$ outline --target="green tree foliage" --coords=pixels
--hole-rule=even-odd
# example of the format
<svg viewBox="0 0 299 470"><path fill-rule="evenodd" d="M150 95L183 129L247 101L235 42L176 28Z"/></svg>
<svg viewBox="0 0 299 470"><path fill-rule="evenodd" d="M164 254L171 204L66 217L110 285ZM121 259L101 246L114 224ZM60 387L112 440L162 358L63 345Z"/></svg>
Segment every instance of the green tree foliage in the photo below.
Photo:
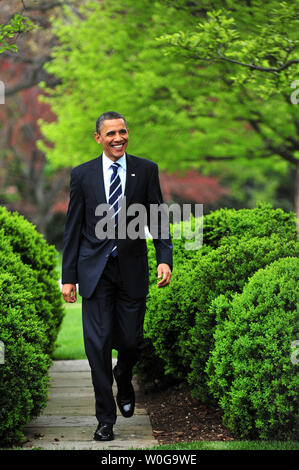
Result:
<svg viewBox="0 0 299 470"><path fill-rule="evenodd" d="M7 24L0 24L0 53L7 51L18 51L17 45L13 43L14 38L19 34L30 31L36 27L29 18L23 16L16 13L9 21Z"/></svg>
<svg viewBox="0 0 299 470"><path fill-rule="evenodd" d="M254 168L258 165L261 171L285 171L289 164L296 168L298 153L298 120L297 107L290 102L292 80L296 79L297 42L296 37L297 19L294 2L290 5L276 0L256 0L253 5L236 1L196 2L176 1L172 2L126 1L121 8L113 2L106 0L104 6L93 1L81 8L79 15L69 12L68 23L57 21L53 26L61 44L53 52L53 59L47 66L47 70L61 79L62 83L49 93L49 102L58 117L57 122L42 126L45 137L56 145L44 149L54 165L73 166L97 154L99 150L92 137L95 120L101 112L115 108L127 117L131 134L130 152L157 160L161 169L176 170L191 168L211 169L212 162L227 163L236 162ZM220 46L229 60L211 59ZM255 57L257 67L252 68L232 62L251 63ZM269 72L260 69L278 69Z"/></svg>
<svg viewBox="0 0 299 470"><path fill-rule="evenodd" d="M97 152L97 146L92 140L95 119L102 110L118 109L127 117L132 133L132 152L158 159L162 167L174 169L196 166L203 160L210 161L214 159L263 159L276 154L282 156L278 146L284 142L285 160L294 152L292 138L296 138L295 107L289 105L290 88L287 102L277 93L270 101L265 101L250 88L232 80L230 64L198 63L170 53L165 55L165 42L155 40L167 33L175 35L178 30L196 29L200 19L187 8L178 9L177 2L135 2L127 0L123 10L108 0L104 7L92 1L87 8L82 7L81 13L85 18L69 14L69 22L55 22L54 29L61 43L53 52L53 59L47 66L48 71L61 78L63 83L50 93L49 103L58 116L57 122L43 125L44 134L56 146L47 150L48 156L58 165L75 165ZM256 30L256 21L266 28L269 16L263 5L270 2L256 1L257 7L251 11L250 8L235 2L227 10L227 15L235 14L233 31L241 24L245 35L246 28ZM208 13L211 8L206 1L201 16L201 24L210 25ZM270 6L278 6L280 2L272 1ZM154 131L156 139L148 139ZM286 70L291 73L292 67ZM273 115L274 106L277 112Z"/></svg>
<svg viewBox="0 0 299 470"><path fill-rule="evenodd" d="M290 94L290 83L297 79L299 56L298 50L299 42L297 33L299 24L298 11L299 1L288 2L282 1L254 1L246 5L242 2L231 1L226 3L220 0L213 2L214 9L201 14L195 28L190 28L186 31L178 31L173 34L165 34L159 40L168 47L167 52L180 55L194 62L213 62L231 64L236 65L227 69L226 77L236 83L244 85L258 92L264 99L281 93L288 98ZM201 6L208 7L207 2L200 2ZM187 3L180 1L181 7Z"/></svg>
<svg viewBox="0 0 299 470"><path fill-rule="evenodd" d="M299 265L298 258L287 258L276 261L253 275L241 294L236 294L230 302L220 297L215 300L213 309L219 320L215 334L215 347L211 353L207 368L210 389L224 412L224 423L238 436L242 438L281 439L298 439L298 364L293 363L291 359L293 341L298 339L298 281Z"/></svg>

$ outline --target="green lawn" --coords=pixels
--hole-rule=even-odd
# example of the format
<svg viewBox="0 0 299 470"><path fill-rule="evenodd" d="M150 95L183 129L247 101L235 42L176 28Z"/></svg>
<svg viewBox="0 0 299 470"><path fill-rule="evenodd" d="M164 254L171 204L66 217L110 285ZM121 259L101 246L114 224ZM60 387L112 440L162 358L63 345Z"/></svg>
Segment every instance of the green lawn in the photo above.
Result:
<svg viewBox="0 0 299 470"><path fill-rule="evenodd" d="M81 307L81 303L77 302L73 304L65 304L65 315L55 345L54 358L55 360L70 359L86 359L83 341L82 320Z"/></svg>
<svg viewBox="0 0 299 470"><path fill-rule="evenodd" d="M82 306L80 300L75 303L65 304L65 315L55 345L54 360L79 359L86 359L83 340L82 317ZM117 352L113 351L113 356L116 356Z"/></svg>
<svg viewBox="0 0 299 470"><path fill-rule="evenodd" d="M245 441L236 440L234 441L200 441L181 443L169 445L164 445L156 446L149 448L152 450L251 450L255 451L262 450L299 450L299 442L293 441L252 441L244 440Z"/></svg>

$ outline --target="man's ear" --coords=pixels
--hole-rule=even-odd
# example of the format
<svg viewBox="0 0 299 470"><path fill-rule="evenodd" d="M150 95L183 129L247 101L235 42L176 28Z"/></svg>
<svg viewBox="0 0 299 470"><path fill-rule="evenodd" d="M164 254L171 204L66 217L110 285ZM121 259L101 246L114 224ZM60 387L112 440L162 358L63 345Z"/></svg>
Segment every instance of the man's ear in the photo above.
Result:
<svg viewBox="0 0 299 470"><path fill-rule="evenodd" d="M101 137L96 131L94 134L94 138L98 144L101 144L102 142Z"/></svg>

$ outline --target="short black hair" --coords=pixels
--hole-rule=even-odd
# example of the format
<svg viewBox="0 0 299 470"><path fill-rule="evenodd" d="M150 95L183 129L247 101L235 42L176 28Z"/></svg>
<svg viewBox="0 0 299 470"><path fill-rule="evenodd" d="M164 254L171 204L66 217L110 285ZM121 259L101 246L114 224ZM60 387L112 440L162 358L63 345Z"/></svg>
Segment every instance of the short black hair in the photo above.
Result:
<svg viewBox="0 0 299 470"><path fill-rule="evenodd" d="M100 133L99 132L102 125L103 121L107 120L116 119L123 119L125 125L127 128L127 123L125 118L124 117L124 116L119 113L113 111L109 111L100 115L96 122L96 132Z"/></svg>

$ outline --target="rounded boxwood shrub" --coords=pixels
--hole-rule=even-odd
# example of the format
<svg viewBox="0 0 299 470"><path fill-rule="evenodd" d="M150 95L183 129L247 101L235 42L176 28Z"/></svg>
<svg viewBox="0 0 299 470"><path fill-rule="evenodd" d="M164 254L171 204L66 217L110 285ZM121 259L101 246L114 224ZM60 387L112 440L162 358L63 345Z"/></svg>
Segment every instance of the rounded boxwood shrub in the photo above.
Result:
<svg viewBox="0 0 299 470"><path fill-rule="evenodd" d="M216 248L222 243L226 243L225 238L232 236L242 238L263 237L270 236L275 233L282 238L289 240L296 240L297 237L295 212L285 212L279 208L275 209L269 204L257 204L257 207L252 209L230 209L224 208L211 212L204 216L203 244Z"/></svg>
<svg viewBox="0 0 299 470"><path fill-rule="evenodd" d="M0 365L0 441L2 445L10 445L21 441L23 437L22 431L24 426L34 417L38 415L47 402L48 376L48 369L51 363L50 357L62 318L62 298L59 288L56 268L57 260L57 255L54 247L48 246L46 242L30 223L16 213L12 214L4 208L0 208L0 340L5 349L5 360Z"/></svg>
<svg viewBox="0 0 299 470"><path fill-rule="evenodd" d="M62 298L58 282L59 276L57 268L57 253L55 247L48 244L42 235L38 233L34 226L22 216L16 212L12 213L5 208L0 206L0 222L1 238L0 243L9 242L13 252L19 254L24 269L29 268L31 279L36 278L34 290L37 294L35 298L36 306L36 312L44 322L48 339L48 352L52 354L54 347L54 343L57 337L64 313ZM0 257L0 271L9 270L21 277L24 275L8 262L4 259ZM24 284L28 281L23 280Z"/></svg>
<svg viewBox="0 0 299 470"><path fill-rule="evenodd" d="M274 209L269 205L260 205L254 209L221 209L204 216L203 227L203 247L198 251L185 250L185 237L180 240L173 239L173 254L174 262L171 285L164 289L156 289L156 264L154 247L152 240L148 240L148 247L151 282L144 327L147 340L153 342L156 361L158 355L165 363L164 369L167 374L172 374L181 379L188 378L194 389L194 394L208 400L204 369L210 348L213 344L213 333L215 325L215 317L209 314L210 303L221 293L229 295L241 291L249 276L258 269L278 258L290 254L295 248L296 232L295 217L293 213L286 213L280 209ZM155 367L148 367L149 372L155 371ZM248 241L243 254L243 244ZM151 353L153 348L146 348Z"/></svg>
<svg viewBox="0 0 299 470"><path fill-rule="evenodd" d="M295 253L295 242L282 240L276 235L269 237L240 240L231 237L229 244L222 245L218 248L205 254L198 252L192 260L182 264L177 268L168 291L164 290L151 292L146 321L147 331L152 340L157 353L166 363L166 372L183 379L188 379L191 386L193 395L205 402L209 400L209 395L206 384L206 375L204 371L210 350L213 346L213 334L216 323L215 317L209 310L210 303L220 294L231 296L236 292L241 292L248 279L254 272L281 257Z"/></svg>
<svg viewBox="0 0 299 470"><path fill-rule="evenodd" d="M299 338L298 284L299 278L299 259L288 257L276 261L255 273L246 285L241 294L236 294L230 302L222 298L215 299L213 307L220 321L215 332L215 345L207 365L208 383L211 392L217 400L224 413L223 417L224 423L237 437L255 439L298 439L298 394L299 388L298 365L291 360L292 352L291 344Z"/></svg>
<svg viewBox="0 0 299 470"><path fill-rule="evenodd" d="M6 272L0 272L0 339L5 347L4 364L0 364L0 441L3 446L21 440L23 436L22 429L33 416L37 416L47 402L48 371L51 361L49 355L44 352L48 340L45 332L44 325L36 314L36 309L33 301L34 297L24 284L19 281L18 277ZM12 252L10 260L15 256ZM22 262L19 266L22 272Z"/></svg>
<svg viewBox="0 0 299 470"><path fill-rule="evenodd" d="M184 283L198 262L201 252L196 252L193 259L188 259L177 266L172 274L171 284L165 288L159 289L156 287L150 290L147 306L147 310L144 323L145 335L150 338L157 354L163 360L165 373L173 375L179 379L185 379L186 375L186 369L179 352L178 347L178 343L182 330L187 331L190 329L190 311L182 312L179 306L183 296L188 298L188 291L184 287Z"/></svg>
<svg viewBox="0 0 299 470"><path fill-rule="evenodd" d="M150 381L168 382L173 379L170 377L172 370L164 360L163 357L159 356L152 341L151 334L151 315L148 309L145 316L144 326L145 348L143 349L141 357L134 370L141 380L145 382ZM171 285L176 277L180 276L182 264L190 262L190 270L192 265L197 263L196 258L198 254L197 250L186 249L194 237L195 228L197 229L202 221L196 221L192 213L189 220L181 221L180 224L170 224L170 233L172 238L173 250L173 271ZM147 306L151 305L151 298L158 298L163 302L167 302L170 294L172 303L174 299L168 287L161 289L157 288L157 264L154 243L152 239L147 239L148 260L149 268L149 292L147 302ZM202 254L209 251L210 247L205 247L200 250ZM165 371L170 376L165 378ZM176 334L173 329L171 334ZM178 378L178 373L175 377Z"/></svg>
<svg viewBox="0 0 299 470"><path fill-rule="evenodd" d="M0 231L0 273L11 273L16 282L24 286L24 290L30 292L31 297L31 301L34 307L35 314L45 332L43 344L41 345L43 352L50 353L53 347L53 336L55 336L50 330L49 323L53 325L52 319L53 315L52 311L52 307L50 303L46 298L44 285L38 281L38 275L30 266L22 262L20 254L14 252L9 239L5 235L2 229ZM13 283L10 289L14 288Z"/></svg>
<svg viewBox="0 0 299 470"><path fill-rule="evenodd" d="M213 311L209 308L212 302L218 295L223 294L229 299L237 292L241 292L248 279L258 270L280 258L298 254L298 244L292 240L288 242L275 234L269 237L240 240L230 237L230 243L222 245L203 259L202 263L195 268L193 276L188 284L190 299L195 299L192 307L194 314L194 323L188 332L189 339L186 334L180 338L180 355L184 356L185 363L189 363L192 369L188 375L188 381L192 388L192 395L205 401L209 401L209 395L206 383L205 367L210 351L213 347L213 335L216 324L216 318ZM180 305L181 311L188 306Z"/></svg>
<svg viewBox="0 0 299 470"><path fill-rule="evenodd" d="M194 236L195 227L197 229L202 221L196 222L192 213L189 220L182 221L178 224L170 224L170 231L173 248L173 270L176 271L176 269L179 265L187 260L193 260L198 250L190 249L190 242ZM157 267L156 254L153 239L147 239L147 244L149 267L149 273L150 287L156 287L157 281ZM205 247L203 251L207 252L211 248Z"/></svg>

